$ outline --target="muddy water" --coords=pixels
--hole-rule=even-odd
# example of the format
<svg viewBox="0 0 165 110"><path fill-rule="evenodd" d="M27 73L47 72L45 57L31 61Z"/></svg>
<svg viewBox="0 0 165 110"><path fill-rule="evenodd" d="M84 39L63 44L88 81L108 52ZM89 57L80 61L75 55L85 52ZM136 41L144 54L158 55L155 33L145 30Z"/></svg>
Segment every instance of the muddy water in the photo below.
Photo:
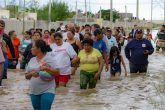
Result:
<svg viewBox="0 0 165 110"><path fill-rule="evenodd" d="M104 72L103 70L101 81L98 82L96 89L88 90L79 90L79 72L74 76L72 78L67 87L68 88L58 88L56 91L56 97L51 110L165 110L165 81L164 82L165 76L165 67L164 69L165 61L165 56L161 53L154 53L149 59L150 62L148 71L146 76L142 75L138 76L129 76L125 78L123 74L121 81L108 81L109 76L109 72ZM24 72L19 70L10 70L8 79L3 81L3 87L0 87L0 110L32 110L31 102L30 102L28 86L28 81L25 80L24 76ZM127 67L128 69L128 62L126 59Z"/></svg>

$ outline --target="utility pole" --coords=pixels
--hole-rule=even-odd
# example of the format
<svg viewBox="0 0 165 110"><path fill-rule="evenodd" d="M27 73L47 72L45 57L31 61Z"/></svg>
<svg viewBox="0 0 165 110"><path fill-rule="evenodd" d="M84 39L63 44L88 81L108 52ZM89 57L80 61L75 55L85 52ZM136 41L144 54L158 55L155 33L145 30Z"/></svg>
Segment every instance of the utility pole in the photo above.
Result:
<svg viewBox="0 0 165 110"><path fill-rule="evenodd" d="M8 1L4 0L4 5L6 9L7 3L7 2Z"/></svg>
<svg viewBox="0 0 165 110"><path fill-rule="evenodd" d="M113 0L110 0L110 25L113 25Z"/></svg>
<svg viewBox="0 0 165 110"><path fill-rule="evenodd" d="M136 19L139 20L139 0L137 0L136 9Z"/></svg>
<svg viewBox="0 0 165 110"><path fill-rule="evenodd" d="M91 4L90 0L89 1L89 11L90 13L89 18L91 18Z"/></svg>
<svg viewBox="0 0 165 110"><path fill-rule="evenodd" d="M75 25L77 22L78 11L77 8L77 0L76 1L76 5L75 10L76 14L75 19Z"/></svg>
<svg viewBox="0 0 165 110"><path fill-rule="evenodd" d="M23 34L25 30L25 17L24 19L25 15L25 0L24 0L23 7Z"/></svg>
<svg viewBox="0 0 165 110"><path fill-rule="evenodd" d="M165 0L164 1L164 24L165 22Z"/></svg>
<svg viewBox="0 0 165 110"><path fill-rule="evenodd" d="M102 27L102 9L100 5L100 13L99 17L100 21L100 27Z"/></svg>
<svg viewBox="0 0 165 110"><path fill-rule="evenodd" d="M49 18L48 16L49 28L48 27L49 31L51 27L51 0L49 0L49 13L48 11Z"/></svg>
<svg viewBox="0 0 165 110"><path fill-rule="evenodd" d="M87 11L87 1L85 0L85 21L87 25L87 16L88 18Z"/></svg>
<svg viewBox="0 0 165 110"><path fill-rule="evenodd" d="M127 19L128 21L127 16L127 6L125 4L125 26L126 32L128 30L127 25Z"/></svg>
<svg viewBox="0 0 165 110"><path fill-rule="evenodd" d="M151 31L152 31L153 19L153 0L151 0Z"/></svg>

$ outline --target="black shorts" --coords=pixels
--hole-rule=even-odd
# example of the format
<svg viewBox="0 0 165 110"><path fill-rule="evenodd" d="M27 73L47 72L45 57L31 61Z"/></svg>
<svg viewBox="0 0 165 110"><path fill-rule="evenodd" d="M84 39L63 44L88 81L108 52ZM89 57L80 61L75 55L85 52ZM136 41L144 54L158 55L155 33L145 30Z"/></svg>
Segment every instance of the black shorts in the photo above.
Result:
<svg viewBox="0 0 165 110"><path fill-rule="evenodd" d="M142 73L146 73L147 72L148 64L146 65L136 65L131 63L129 64L130 66L130 73L139 73L137 72Z"/></svg>
<svg viewBox="0 0 165 110"><path fill-rule="evenodd" d="M110 72L111 76L115 76L117 73L121 74L121 70L113 71L112 69Z"/></svg>

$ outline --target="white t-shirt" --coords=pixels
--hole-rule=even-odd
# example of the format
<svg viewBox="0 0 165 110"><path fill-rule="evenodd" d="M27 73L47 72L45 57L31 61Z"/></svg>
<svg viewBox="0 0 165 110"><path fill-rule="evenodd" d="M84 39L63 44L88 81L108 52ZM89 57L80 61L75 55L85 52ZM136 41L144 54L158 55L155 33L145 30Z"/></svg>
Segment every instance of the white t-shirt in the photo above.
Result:
<svg viewBox="0 0 165 110"><path fill-rule="evenodd" d="M74 37L76 40L80 40L80 35L77 33L76 32ZM64 42L67 38L67 32L66 32L62 34L63 36L63 40Z"/></svg>
<svg viewBox="0 0 165 110"><path fill-rule="evenodd" d="M67 75L71 74L71 63L70 58L74 58L76 55L77 57L77 55L73 48L69 43L66 42L62 42L64 43L60 46L55 45L57 44L51 44L50 46L52 50L51 55L54 60L56 60L57 64L57 68L61 69L60 70L60 75Z"/></svg>

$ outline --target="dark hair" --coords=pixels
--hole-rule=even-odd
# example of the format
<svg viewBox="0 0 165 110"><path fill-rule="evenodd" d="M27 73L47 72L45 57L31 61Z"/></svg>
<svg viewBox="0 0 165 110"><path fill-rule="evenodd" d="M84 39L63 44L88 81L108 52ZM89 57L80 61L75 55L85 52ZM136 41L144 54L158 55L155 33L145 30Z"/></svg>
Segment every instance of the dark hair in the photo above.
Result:
<svg viewBox="0 0 165 110"><path fill-rule="evenodd" d="M89 24L85 24L85 27L90 27L90 25Z"/></svg>
<svg viewBox="0 0 165 110"><path fill-rule="evenodd" d="M164 24L160 26L164 27L162 28L165 28L165 25Z"/></svg>
<svg viewBox="0 0 165 110"><path fill-rule="evenodd" d="M110 62L112 59L113 61L113 55L116 51L117 53L117 58L120 59L121 62L121 57L120 52L118 48L119 47L114 46L112 48L111 46L109 57Z"/></svg>
<svg viewBox="0 0 165 110"><path fill-rule="evenodd" d="M30 34L32 37L32 30L36 30L34 28L30 28L32 29L29 29Z"/></svg>
<svg viewBox="0 0 165 110"><path fill-rule="evenodd" d="M115 30L119 33L120 33L120 30L118 29Z"/></svg>
<svg viewBox="0 0 165 110"><path fill-rule="evenodd" d="M46 42L42 40L37 40L36 39L35 44L36 47L41 49L41 52L45 54L46 53L51 51L50 46L45 44L47 43Z"/></svg>
<svg viewBox="0 0 165 110"><path fill-rule="evenodd" d="M45 30L44 33L47 32L50 34L49 30Z"/></svg>
<svg viewBox="0 0 165 110"><path fill-rule="evenodd" d="M83 45L86 44L90 44L88 45L93 46L93 40L88 38L85 38L82 43Z"/></svg>
<svg viewBox="0 0 165 110"><path fill-rule="evenodd" d="M67 30L70 31L74 36L75 34L75 29L74 28L72 29Z"/></svg>
<svg viewBox="0 0 165 110"><path fill-rule="evenodd" d="M41 28L37 28L36 31L41 32L42 32L42 29Z"/></svg>
<svg viewBox="0 0 165 110"><path fill-rule="evenodd" d="M31 35L29 31L25 31L24 34Z"/></svg>
<svg viewBox="0 0 165 110"><path fill-rule="evenodd" d="M151 30L147 28L147 31L149 31Z"/></svg>
<svg viewBox="0 0 165 110"><path fill-rule="evenodd" d="M89 32L87 32L83 35L88 34L90 36L91 36L93 35Z"/></svg>
<svg viewBox="0 0 165 110"><path fill-rule="evenodd" d="M11 38L11 37L15 31L13 30L8 33L8 34L10 38Z"/></svg>
<svg viewBox="0 0 165 110"><path fill-rule="evenodd" d="M54 38L58 37L63 38L62 34L60 32L56 32L54 36Z"/></svg>
<svg viewBox="0 0 165 110"><path fill-rule="evenodd" d="M34 34L38 33L40 35L40 39L42 36L41 32L35 31Z"/></svg>
<svg viewBox="0 0 165 110"><path fill-rule="evenodd" d="M93 26L97 29L101 27L97 24L96 24L91 25Z"/></svg>
<svg viewBox="0 0 165 110"><path fill-rule="evenodd" d="M94 36L96 36L102 34L102 33L101 29L96 29L94 32Z"/></svg>
<svg viewBox="0 0 165 110"><path fill-rule="evenodd" d="M55 34L55 32L50 32L50 35Z"/></svg>
<svg viewBox="0 0 165 110"><path fill-rule="evenodd" d="M4 28L5 26L5 22L2 20L0 20L0 25L1 23Z"/></svg>
<svg viewBox="0 0 165 110"><path fill-rule="evenodd" d="M53 27L50 31L50 33L53 32L55 33L55 29Z"/></svg>

